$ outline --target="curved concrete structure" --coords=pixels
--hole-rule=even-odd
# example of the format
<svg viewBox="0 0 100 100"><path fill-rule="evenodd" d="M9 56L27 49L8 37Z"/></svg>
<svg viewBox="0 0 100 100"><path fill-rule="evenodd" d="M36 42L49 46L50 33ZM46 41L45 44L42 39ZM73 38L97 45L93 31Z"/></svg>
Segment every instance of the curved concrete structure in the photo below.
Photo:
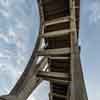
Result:
<svg viewBox="0 0 100 100"><path fill-rule="evenodd" d="M38 85L42 80L46 80L50 82L50 88L49 99L52 100L87 100L87 96L84 82L82 70L80 60L80 50L78 44L79 29L80 9L80 0L38 0L38 5L40 13L41 22L39 36L38 36L36 45L29 62L24 72L8 96L4 96L0 97L1 100L26 100L28 97L32 92ZM42 43L43 39L45 42L45 46L41 48ZM37 63L39 57L43 56L41 57L43 57L41 61ZM44 67L48 64L47 68Z"/></svg>

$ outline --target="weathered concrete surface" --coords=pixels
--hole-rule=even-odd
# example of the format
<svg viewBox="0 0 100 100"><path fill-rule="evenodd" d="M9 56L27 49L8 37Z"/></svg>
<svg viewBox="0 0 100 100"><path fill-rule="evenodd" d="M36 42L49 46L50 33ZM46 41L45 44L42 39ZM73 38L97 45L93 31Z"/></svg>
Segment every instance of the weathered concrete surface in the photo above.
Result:
<svg viewBox="0 0 100 100"><path fill-rule="evenodd" d="M2 96L1 95L0 100L18 100L16 96L14 95L4 95L6 96Z"/></svg>

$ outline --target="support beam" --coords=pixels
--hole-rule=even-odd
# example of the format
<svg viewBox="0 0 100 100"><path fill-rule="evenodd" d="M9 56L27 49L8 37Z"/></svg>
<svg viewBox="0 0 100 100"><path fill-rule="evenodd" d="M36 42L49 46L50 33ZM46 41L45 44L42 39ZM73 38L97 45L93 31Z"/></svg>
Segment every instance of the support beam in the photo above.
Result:
<svg viewBox="0 0 100 100"><path fill-rule="evenodd" d="M70 100L76 100L75 89L75 58L76 60L75 55L75 46L78 45L77 41L78 41L77 37L77 33L76 30L74 30L76 31L71 33L71 38L70 36L71 40L71 62L70 60L71 64L71 74L72 78L71 87L71 93ZM75 15L75 10L74 6L75 8L74 0L70 0L70 12L71 16L73 19L73 21L71 21L70 26L71 30L72 28L76 29L76 21L75 18L76 18Z"/></svg>
<svg viewBox="0 0 100 100"><path fill-rule="evenodd" d="M38 51L37 55L42 56L51 56L62 55L66 55L70 53L70 48L62 48L58 49L50 49L44 50L42 49Z"/></svg>
<svg viewBox="0 0 100 100"><path fill-rule="evenodd" d="M65 80L69 78L69 75L66 73L53 72L47 72L39 71L37 75L39 77L47 78L51 78L58 79Z"/></svg>
<svg viewBox="0 0 100 100"><path fill-rule="evenodd" d="M49 57L51 56L47 57L52 60L66 60L70 58L68 57L51 57L53 56Z"/></svg>
<svg viewBox="0 0 100 100"><path fill-rule="evenodd" d="M63 29L65 30L61 30L50 32L46 33L40 36L40 37L45 38L49 38L62 36L64 35L64 36L69 34L70 33L76 31L73 29L68 29L70 30L67 29Z"/></svg>
<svg viewBox="0 0 100 100"><path fill-rule="evenodd" d="M65 98L66 100L67 96L66 96L55 93L49 93L50 98L52 96L63 98Z"/></svg>
<svg viewBox="0 0 100 100"><path fill-rule="evenodd" d="M70 76L69 75L65 73L53 72L42 72L40 71L37 75L37 77L41 78L45 80L59 82L64 83L68 83L70 80Z"/></svg>
<svg viewBox="0 0 100 100"><path fill-rule="evenodd" d="M67 22L69 22L71 19L70 15L69 17L63 17L54 19L46 22L45 25L46 26L57 24Z"/></svg>

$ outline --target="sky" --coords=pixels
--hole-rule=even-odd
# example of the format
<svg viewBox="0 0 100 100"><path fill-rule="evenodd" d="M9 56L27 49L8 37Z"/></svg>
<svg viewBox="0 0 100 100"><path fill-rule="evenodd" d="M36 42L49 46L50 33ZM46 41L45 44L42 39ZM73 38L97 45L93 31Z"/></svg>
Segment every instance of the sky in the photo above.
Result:
<svg viewBox="0 0 100 100"><path fill-rule="evenodd" d="M36 0L0 0L0 95L9 93L9 92L13 87L20 76L24 70L25 67L29 59L31 54L34 47L35 41L38 34L39 22L39 17L37 4Z"/></svg>
<svg viewBox="0 0 100 100"><path fill-rule="evenodd" d="M0 95L7 94L9 93L24 70L25 66L27 63L33 50L37 35L38 35L39 21L39 15L36 0L0 0ZM79 43L81 47L81 60L83 69L87 92L89 100L100 100L100 85L99 87L100 81L100 76L99 78L100 72L100 63L99 59L100 59L99 55L100 47L100 27L99 29L100 23L100 0L80 0L81 1L80 16L80 32ZM30 96L27 100L48 100L49 85L48 82L44 81L45 82L42 82Z"/></svg>

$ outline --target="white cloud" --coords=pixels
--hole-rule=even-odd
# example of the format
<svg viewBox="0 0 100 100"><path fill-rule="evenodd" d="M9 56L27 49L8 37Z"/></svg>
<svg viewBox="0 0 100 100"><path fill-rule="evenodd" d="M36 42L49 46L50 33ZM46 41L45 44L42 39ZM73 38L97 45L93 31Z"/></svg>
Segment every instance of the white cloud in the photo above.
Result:
<svg viewBox="0 0 100 100"><path fill-rule="evenodd" d="M0 12L3 16L8 17L11 15L5 10L1 9L0 8Z"/></svg>
<svg viewBox="0 0 100 100"><path fill-rule="evenodd" d="M10 92L13 87L14 86L16 82L19 78L22 73L22 70L14 67L12 64L8 63L3 63L1 64L0 62L0 82L1 80L0 85L0 91L2 91L0 94L5 93L6 93ZM6 89L6 90L5 91L5 89ZM3 91L4 91L4 92L3 93Z"/></svg>
<svg viewBox="0 0 100 100"><path fill-rule="evenodd" d="M0 53L0 59L4 58L5 59L9 59L11 57L8 55L3 54L5 53Z"/></svg>
<svg viewBox="0 0 100 100"><path fill-rule="evenodd" d="M0 2L3 6L7 7L9 4L9 0L0 0Z"/></svg>
<svg viewBox="0 0 100 100"><path fill-rule="evenodd" d="M12 38L16 38L16 34L17 35L11 27L9 27L8 32L9 36L14 37Z"/></svg>
<svg viewBox="0 0 100 100"><path fill-rule="evenodd" d="M2 53L0 53L0 58L4 57L4 54Z"/></svg>
<svg viewBox="0 0 100 100"><path fill-rule="evenodd" d="M4 87L0 89L0 94L3 95L9 94L9 89L5 87Z"/></svg>
<svg viewBox="0 0 100 100"><path fill-rule="evenodd" d="M17 21L17 27L20 29L25 29L26 27L27 26L23 25L23 23L18 20Z"/></svg>
<svg viewBox="0 0 100 100"><path fill-rule="evenodd" d="M5 33L0 33L0 38L4 40L5 42L9 43L9 40Z"/></svg>
<svg viewBox="0 0 100 100"><path fill-rule="evenodd" d="M92 2L89 6L89 10L90 14L89 19L90 17L90 23L97 23L95 22L100 21L100 1L97 0L97 1Z"/></svg>
<svg viewBox="0 0 100 100"><path fill-rule="evenodd" d="M2 77L7 78L4 76L8 76L10 79L17 79L18 75L16 74L19 72L18 69L15 68L11 65L13 64L7 64L3 63L1 64L0 65L0 77ZM8 66L7 67L7 65L8 65ZM15 77L16 77L17 78L15 78Z"/></svg>
<svg viewBox="0 0 100 100"><path fill-rule="evenodd" d="M28 0L0 0L0 95L3 93L8 93L15 84L18 79L21 75L23 71L26 66L25 66L27 63L29 59L30 55L32 51L31 51L33 46L29 46L33 44L30 42L34 41L30 39L31 35L33 36L32 34L34 30L34 18L33 13L35 13L30 11L32 11L31 6L33 6L34 2L32 5L32 0L26 1ZM29 97L29 100L35 100L34 96L30 96L32 97ZM27 7L28 2L30 2L28 6ZM5 84L2 84L3 83ZM4 85L6 86L3 86Z"/></svg>
<svg viewBox="0 0 100 100"><path fill-rule="evenodd" d="M93 79L91 80L87 80L88 82L87 86L88 98L90 100L100 100L100 87L98 87L100 83L99 81L98 84L96 80L96 83ZM94 90L94 91L93 92L93 90Z"/></svg>

